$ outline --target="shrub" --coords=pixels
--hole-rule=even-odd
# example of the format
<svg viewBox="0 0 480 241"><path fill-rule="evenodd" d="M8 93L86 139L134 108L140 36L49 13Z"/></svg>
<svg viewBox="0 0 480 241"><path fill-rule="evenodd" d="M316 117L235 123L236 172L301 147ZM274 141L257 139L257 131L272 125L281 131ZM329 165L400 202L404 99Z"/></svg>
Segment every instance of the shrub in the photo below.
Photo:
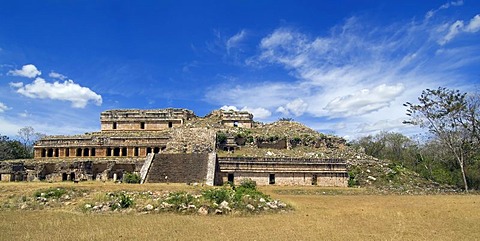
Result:
<svg viewBox="0 0 480 241"><path fill-rule="evenodd" d="M193 204L193 203L195 199L190 193L184 192L173 192L169 194L170 195L166 198L165 202L172 204L176 207L178 207L182 205L182 204L186 205Z"/></svg>
<svg viewBox="0 0 480 241"><path fill-rule="evenodd" d="M132 206L133 206L134 203L132 199L128 196L122 193L120 196L120 198L119 203L121 208L128 208Z"/></svg>
<svg viewBox="0 0 480 241"><path fill-rule="evenodd" d="M202 192L202 196L207 200L211 202L219 204L224 201L230 201L230 197L232 196L232 190L225 187L221 187L223 188L208 189Z"/></svg>
<svg viewBox="0 0 480 241"><path fill-rule="evenodd" d="M123 209L131 207L133 207L134 203L133 199L129 196L124 194L125 193L121 193L113 196L115 197L113 201L114 202L111 206L111 209L114 210L121 208Z"/></svg>
<svg viewBox="0 0 480 241"><path fill-rule="evenodd" d="M350 171L348 171L349 178L348 183L348 187L353 187L359 185L357 178L357 176L361 171L359 167L354 166Z"/></svg>
<svg viewBox="0 0 480 241"><path fill-rule="evenodd" d="M226 143L227 137L228 136L224 133L222 132L218 132L220 133L217 133L216 140L217 144L222 144Z"/></svg>
<svg viewBox="0 0 480 241"><path fill-rule="evenodd" d="M256 190L256 182L248 178L246 179L241 180L240 185L239 187L247 189L251 189Z"/></svg>
<svg viewBox="0 0 480 241"><path fill-rule="evenodd" d="M139 175L136 173L125 173L123 177L123 182L128 183L140 183L141 179L140 175Z"/></svg>

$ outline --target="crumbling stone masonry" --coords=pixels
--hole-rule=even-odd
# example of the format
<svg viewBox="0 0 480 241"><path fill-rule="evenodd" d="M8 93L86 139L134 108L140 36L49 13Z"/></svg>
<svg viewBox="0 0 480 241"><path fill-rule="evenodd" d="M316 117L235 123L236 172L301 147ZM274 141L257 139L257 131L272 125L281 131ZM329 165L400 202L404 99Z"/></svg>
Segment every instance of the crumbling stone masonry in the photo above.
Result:
<svg viewBox="0 0 480 241"><path fill-rule="evenodd" d="M241 179L248 178L252 179L260 185L300 185L347 186L348 175L345 161L341 159L290 158L284 157L267 158L259 156L217 157L217 148L233 152L245 144L245 137L227 136L223 144L217 142L217 133L254 128L253 115L244 111L215 111L205 117L198 117L191 110L171 108L167 109L147 110L128 109L124 110L110 110L102 112L100 116L101 131L71 136L48 136L38 141L34 147L34 159L0 162L0 181L35 181L40 180L65 181L97 180L102 181L122 179L123 174L127 172L141 173L143 182L166 182L189 183L195 182L219 185L228 182L238 183ZM290 139L282 138L271 140L258 139L254 148L265 149L282 149L295 148Z"/></svg>

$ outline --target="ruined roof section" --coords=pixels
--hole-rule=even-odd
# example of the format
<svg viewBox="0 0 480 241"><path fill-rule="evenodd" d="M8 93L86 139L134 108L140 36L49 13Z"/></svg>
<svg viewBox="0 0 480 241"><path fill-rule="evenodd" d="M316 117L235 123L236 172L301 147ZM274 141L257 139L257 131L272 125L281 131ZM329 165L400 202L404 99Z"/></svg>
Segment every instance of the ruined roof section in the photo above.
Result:
<svg viewBox="0 0 480 241"><path fill-rule="evenodd" d="M196 117L193 111L187 109L175 108L168 108L166 109L153 109L149 110L135 109L124 109L108 110L101 113L100 118L101 121L126 120L125 121L131 120L129 121L155 120L166 120L179 119L188 120L192 118Z"/></svg>
<svg viewBox="0 0 480 241"><path fill-rule="evenodd" d="M250 113L246 111L236 111L232 110L224 111L226 110L221 110L221 116L222 120L233 120L231 121L246 120L251 121L253 118L253 114Z"/></svg>

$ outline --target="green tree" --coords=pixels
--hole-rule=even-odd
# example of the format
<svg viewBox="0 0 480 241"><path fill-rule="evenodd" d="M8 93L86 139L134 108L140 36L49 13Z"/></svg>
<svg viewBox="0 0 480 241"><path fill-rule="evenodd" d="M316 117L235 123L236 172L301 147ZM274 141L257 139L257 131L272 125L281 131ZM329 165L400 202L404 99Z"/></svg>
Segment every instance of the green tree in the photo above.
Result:
<svg viewBox="0 0 480 241"><path fill-rule="evenodd" d="M407 107L407 115L411 118L403 122L406 124L416 125L429 130L439 142L454 158L459 166L465 190L468 192L468 185L466 173L466 166L471 160L475 154L478 143L478 102L473 102L467 98L467 93L462 93L458 90L452 90L441 87L435 90L428 89L424 90L418 99L419 104L415 104L408 102L403 105Z"/></svg>
<svg viewBox="0 0 480 241"><path fill-rule="evenodd" d="M0 161L4 160L15 159L26 158L30 155L26 152L23 146L20 142L15 140L11 140L6 136L0 136Z"/></svg>

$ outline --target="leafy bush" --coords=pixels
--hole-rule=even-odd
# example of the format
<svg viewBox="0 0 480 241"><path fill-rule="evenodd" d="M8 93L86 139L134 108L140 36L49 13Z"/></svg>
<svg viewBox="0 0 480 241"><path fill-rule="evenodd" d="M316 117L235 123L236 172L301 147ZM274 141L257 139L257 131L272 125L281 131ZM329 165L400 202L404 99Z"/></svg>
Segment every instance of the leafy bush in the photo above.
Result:
<svg viewBox="0 0 480 241"><path fill-rule="evenodd" d="M130 196L123 194L125 193L121 193L119 194L113 195L114 198L113 203L111 206L111 209L113 210L120 209L118 208L124 209L129 208L134 206L134 202L132 198Z"/></svg>
<svg viewBox="0 0 480 241"><path fill-rule="evenodd" d="M187 205L192 204L194 203L195 199L193 195L189 193L185 192L173 192L169 194L170 195L166 198L165 202L172 204L176 207L180 207L183 204Z"/></svg>
<svg viewBox="0 0 480 241"><path fill-rule="evenodd" d="M216 138L217 145L218 144L222 144L226 143L227 137L227 135L226 134L222 132L218 132Z"/></svg>
<svg viewBox="0 0 480 241"><path fill-rule="evenodd" d="M359 167L353 166L351 170L348 171L349 178L348 183L348 187L353 187L359 185L357 178L357 176L361 171Z"/></svg>
<svg viewBox="0 0 480 241"><path fill-rule="evenodd" d="M128 208L132 206L133 206L134 203L132 199L128 196L122 193L120 196L120 198L119 203L121 208Z"/></svg>
<svg viewBox="0 0 480 241"><path fill-rule="evenodd" d="M240 183L240 186L239 187L248 189L252 189L255 190L256 188L256 182L248 178L247 179L243 179Z"/></svg>
<svg viewBox="0 0 480 241"><path fill-rule="evenodd" d="M225 187L221 187L223 188L217 188L204 190L202 193L202 196L208 201L219 204L225 201L229 202L232 195L233 190L229 189Z"/></svg>
<svg viewBox="0 0 480 241"><path fill-rule="evenodd" d="M140 183L141 179L140 175L139 175L136 173L125 173L123 177L123 182L128 183Z"/></svg>

